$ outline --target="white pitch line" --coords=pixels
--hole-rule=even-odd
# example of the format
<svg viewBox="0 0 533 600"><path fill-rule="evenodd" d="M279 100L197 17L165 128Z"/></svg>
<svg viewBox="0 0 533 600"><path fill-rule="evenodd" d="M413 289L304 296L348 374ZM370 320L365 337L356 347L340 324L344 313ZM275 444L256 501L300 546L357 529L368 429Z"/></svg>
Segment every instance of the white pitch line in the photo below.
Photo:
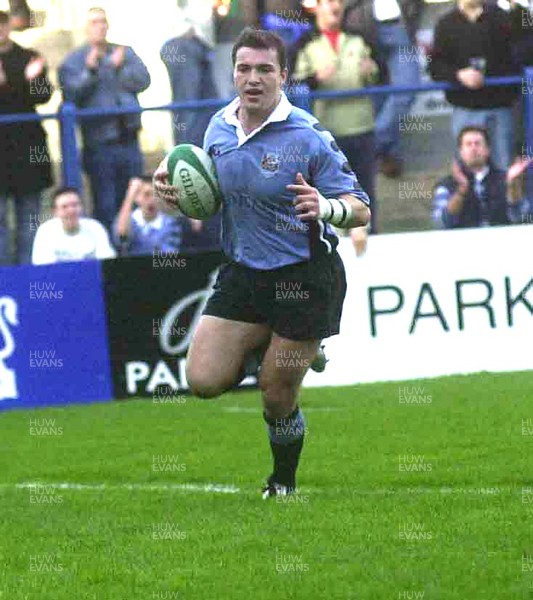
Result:
<svg viewBox="0 0 533 600"><path fill-rule="evenodd" d="M439 488L424 487L377 489L349 489L349 491L359 495L387 495L391 496L400 495L418 495L429 494L452 495L498 496L505 493L506 494L516 493L517 495L524 492L524 488L517 488L490 486L478 488L458 487L452 487L447 486ZM339 488L329 488L327 492L334 491L340 493L348 491L345 489Z"/></svg>
<svg viewBox="0 0 533 600"><path fill-rule="evenodd" d="M58 482L25 482L21 483L0 483L0 489L10 488L15 489L22 489L39 488L63 490L85 491L120 490L143 491L175 491L232 494L251 492L252 490L243 490L235 486L220 484L195 484L191 483L175 484L126 483L122 484ZM502 494L524 494L525 490L529 494L533 494L533 488L526 486L518 488L490 486L475 488L446 486L439 488L424 487L367 489L347 488L329 488L325 489L303 487L298 490L299 495L324 491L342 494L348 492L365 496L385 496L425 494L460 495L498 496Z"/></svg>
<svg viewBox="0 0 533 600"><path fill-rule="evenodd" d="M18 489L28 489L36 487L69 490L91 491L106 490L158 491L174 491L197 492L235 494L241 492L238 487L219 484L151 484L147 483L117 484L87 484L67 482L56 483L54 482L22 482L24 483L6 484L0 484L0 487L12 487Z"/></svg>

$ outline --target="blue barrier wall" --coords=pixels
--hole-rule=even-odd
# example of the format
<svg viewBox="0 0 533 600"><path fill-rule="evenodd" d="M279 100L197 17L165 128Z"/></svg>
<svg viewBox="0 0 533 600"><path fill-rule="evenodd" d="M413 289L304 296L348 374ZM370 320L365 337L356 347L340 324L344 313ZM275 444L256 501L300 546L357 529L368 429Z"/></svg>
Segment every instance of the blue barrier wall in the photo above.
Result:
<svg viewBox="0 0 533 600"><path fill-rule="evenodd" d="M0 268L0 411L4 409L38 407L136 397L152 398L156 403L188 390L185 374L185 357L195 326L209 295L223 257L218 251L197 255L182 255L167 253L163 259L155 255L49 265ZM248 378L246 383L254 385L257 380Z"/></svg>
<svg viewBox="0 0 533 600"><path fill-rule="evenodd" d="M112 399L112 391L105 308L103 293L101 264L95 260L81 263L67 263L45 266L24 266L13 268L0 268L0 409L61 404L69 402L86 402Z"/></svg>

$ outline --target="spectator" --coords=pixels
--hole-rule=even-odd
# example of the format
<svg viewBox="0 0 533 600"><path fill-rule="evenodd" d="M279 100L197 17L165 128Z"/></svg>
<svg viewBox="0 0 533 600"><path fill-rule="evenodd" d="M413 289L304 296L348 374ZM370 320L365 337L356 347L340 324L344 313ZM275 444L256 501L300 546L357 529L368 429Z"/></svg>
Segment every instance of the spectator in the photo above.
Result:
<svg viewBox="0 0 533 600"><path fill-rule="evenodd" d="M160 56L167 69L171 85L173 102L207 99L216 99L217 93L212 72L212 49L195 34L195 30L192 26L185 35L171 39L165 43L161 49ZM215 110L211 109L189 110L173 112L173 127L175 144L186 142L201 146L204 134L210 119Z"/></svg>
<svg viewBox="0 0 533 600"><path fill-rule="evenodd" d="M152 255L156 252L176 252L180 249L181 233L181 227L176 217L172 217L160 211L157 200L154 196L151 177L145 177L139 178L132 178L114 227L114 238L116 247L120 249L120 254L133 256L144 255ZM135 203L138 207L134 208Z"/></svg>
<svg viewBox="0 0 533 600"><path fill-rule="evenodd" d="M311 87L326 90L355 89L371 84L377 80L379 73L378 65L372 58L372 50L360 35L347 34L341 30L344 6L342 0L319 0L316 11L316 28L300 40L293 77L299 81L306 81ZM361 185L371 199L372 213L372 232L377 232L375 196L375 156L374 121L372 101L367 97L352 97L342 99L316 100L313 105L313 112L324 128L332 132L340 149L345 155L348 161L345 168L354 170Z"/></svg>
<svg viewBox="0 0 533 600"><path fill-rule="evenodd" d="M513 46L513 53L516 64L522 66L533 66L533 15L529 7L522 6L515 0L510 0L510 10L509 14L511 26L511 31Z"/></svg>
<svg viewBox="0 0 533 600"><path fill-rule="evenodd" d="M196 254L217 251L221 250L220 238L221 234L221 214L220 212L210 218L202 221L182 216L178 218L182 227L182 242L180 248L180 253L187 254Z"/></svg>
<svg viewBox="0 0 533 600"><path fill-rule="evenodd" d="M359 0L352 4L347 12L345 24L349 32L362 32L371 44L377 48L379 62L387 64L389 83L393 85L416 85L420 83L419 53L416 41L416 33L418 29L425 0ZM385 176L395 178L401 175L403 168L401 152L399 123L402 116L408 113L415 97L413 92L403 94L391 94L376 96L375 104L376 112L376 121L375 125L377 153L381 160L380 169Z"/></svg>
<svg viewBox="0 0 533 600"><path fill-rule="evenodd" d="M16 220L16 254L19 263L29 263L32 241L32 222L39 213L41 192L52 184L51 165L44 129L39 121L21 123L2 124L0 131L0 261L6 264L13 262L11 258L7 221L8 198L13 197ZM10 18L7 12L0 11L0 114L21 113L35 113L35 105L45 103L50 99L53 89L47 77L45 59L33 50L24 49L10 39Z"/></svg>
<svg viewBox="0 0 533 600"><path fill-rule="evenodd" d="M21 31L32 26L31 21L31 13L26 0L9 0L9 4L10 22L12 30L17 31Z"/></svg>
<svg viewBox="0 0 533 600"><path fill-rule="evenodd" d="M511 23L511 36L513 48L513 56L515 63L522 69L533 66L533 14L529 8L524 7L514 0L510 0L510 10L509 15ZM525 131L523 98L522 96L512 105L514 129L514 154L526 154L533 155L530 148L525 149L524 129ZM525 76L522 81L522 94L529 93L533 93L533 80Z"/></svg>
<svg viewBox="0 0 533 600"><path fill-rule="evenodd" d="M516 224L533 224L533 201L530 195L528 195L526 187L526 169L522 165L528 166L533 160L532 156L520 156L515 158L512 167L508 170L513 171L517 170L520 172L511 182L510 196L517 201L510 208L510 220Z"/></svg>
<svg viewBox="0 0 533 600"><path fill-rule="evenodd" d="M455 140L464 126L473 125L487 128L493 141L492 159L496 167L505 170L510 166L513 152L513 123L511 106L518 93L511 87L484 87L485 76L509 76L519 72L513 60L512 51L511 27L509 15L496 6L484 5L481 0L459 0L456 7L446 14L437 22L430 66L431 76L436 80L462 84L462 88L446 92L447 100L453 105L452 130Z"/></svg>
<svg viewBox="0 0 533 600"><path fill-rule="evenodd" d="M442 180L436 185L433 196L433 219L438 227L445 228L479 227L508 224L519 220L515 215L520 214L521 208L520 194L517 193L516 184L532 159L520 159L505 172L494 167L490 158L490 146L487 129L475 126L467 126L459 132L458 141L459 161L454 160L452 174Z"/></svg>
<svg viewBox="0 0 533 600"><path fill-rule="evenodd" d="M150 76L144 64L130 47L113 44L107 41L108 24L104 10L100 8L91 8L88 14L87 31L88 43L69 54L60 68L59 77L66 101L71 101L81 108L109 108L139 106L137 95L150 85ZM129 180L143 174L143 161L138 142L138 134L141 124L139 113L83 120L82 129L84 146L83 163L91 184L95 217L110 230L120 203L125 196Z"/></svg>
<svg viewBox="0 0 533 600"><path fill-rule="evenodd" d="M115 257L115 252L110 243L107 231L99 222L93 219L81 217L82 211L82 201L76 188L62 187L55 191L52 200L54 217L41 225L38 229L34 241L32 257L33 264L46 264L67 261L78 261L90 259L103 259Z"/></svg>

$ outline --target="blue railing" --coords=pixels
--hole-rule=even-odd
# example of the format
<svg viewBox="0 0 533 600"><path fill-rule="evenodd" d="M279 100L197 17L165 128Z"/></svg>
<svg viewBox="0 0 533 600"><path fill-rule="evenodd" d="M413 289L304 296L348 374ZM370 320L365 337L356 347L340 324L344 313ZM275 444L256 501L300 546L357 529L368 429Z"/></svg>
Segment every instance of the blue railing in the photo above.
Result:
<svg viewBox="0 0 533 600"><path fill-rule="evenodd" d="M209 99L179 102L149 107L121 107L101 109L91 108L80 109L70 102L63 103L57 113L39 114L20 114L0 115L0 126L4 124L55 119L59 121L62 158L63 184L81 188L81 164L76 143L76 127L79 121L106 116L141 113L147 111L199 110L210 108L216 109L226 105L228 100ZM324 98L339 98L415 92L419 93L440 90L463 89L458 86L443 82L432 82L423 84L407 86L379 86L367 87L355 90L329 91L310 91L304 86L292 86L288 91L294 99L308 105L315 99ZM485 86L496 87L507 85L521 85L524 101L524 140L529 154L533 154L533 68L525 68L522 76L500 77L490 77L485 80ZM527 195L533 198L533 166L529 167L527 175Z"/></svg>

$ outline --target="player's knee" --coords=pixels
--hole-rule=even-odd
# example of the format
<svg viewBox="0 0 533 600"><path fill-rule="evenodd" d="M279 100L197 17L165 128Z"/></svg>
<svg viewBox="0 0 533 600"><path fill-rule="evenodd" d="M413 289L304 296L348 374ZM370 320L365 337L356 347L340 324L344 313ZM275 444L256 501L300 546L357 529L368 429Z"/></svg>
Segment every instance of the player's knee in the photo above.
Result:
<svg viewBox="0 0 533 600"><path fill-rule="evenodd" d="M202 399L207 399L214 398L221 395L224 390L215 382L210 380L205 377L199 377L192 373L187 373L187 381L192 394Z"/></svg>
<svg viewBox="0 0 533 600"><path fill-rule="evenodd" d="M205 372L205 370L199 371L193 368L187 368L186 373L187 381L192 394L202 399L208 399L217 397L223 394L230 387L230 383L225 381L215 379L212 374Z"/></svg>
<svg viewBox="0 0 533 600"><path fill-rule="evenodd" d="M191 393L195 396L202 399L210 399L215 398L221 395L225 391L217 386L210 385L200 382L194 382L189 384Z"/></svg>

